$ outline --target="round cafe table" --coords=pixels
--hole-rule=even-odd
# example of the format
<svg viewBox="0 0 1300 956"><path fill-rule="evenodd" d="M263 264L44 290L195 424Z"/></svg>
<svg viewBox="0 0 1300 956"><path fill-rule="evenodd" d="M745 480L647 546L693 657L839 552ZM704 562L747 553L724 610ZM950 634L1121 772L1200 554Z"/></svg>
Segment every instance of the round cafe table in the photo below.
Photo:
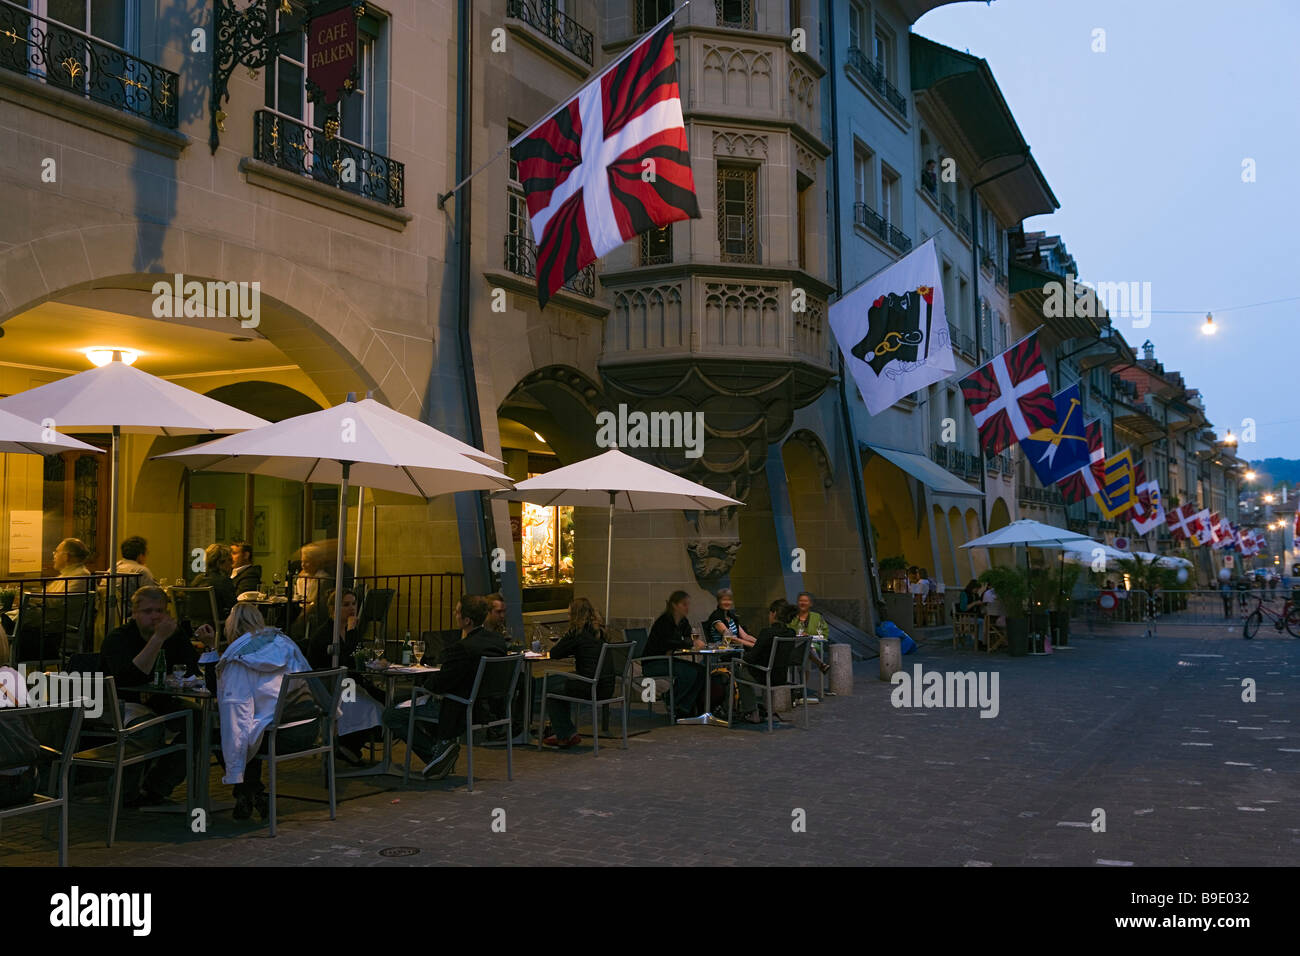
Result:
<svg viewBox="0 0 1300 956"><path fill-rule="evenodd" d="M702 725L729 726L729 722L711 713L711 671L716 660L721 660L728 656L742 653L743 648L738 646L731 647L719 645L702 648L683 649L676 652L682 656L701 657L705 668L705 703L704 712L695 717L684 718L676 720L677 724L695 724Z"/></svg>

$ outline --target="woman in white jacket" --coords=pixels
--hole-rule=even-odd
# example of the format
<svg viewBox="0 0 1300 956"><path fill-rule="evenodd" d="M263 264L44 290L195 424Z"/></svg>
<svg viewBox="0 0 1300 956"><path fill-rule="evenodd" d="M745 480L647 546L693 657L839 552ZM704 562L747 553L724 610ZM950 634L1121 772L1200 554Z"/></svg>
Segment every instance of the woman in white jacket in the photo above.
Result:
<svg viewBox="0 0 1300 956"><path fill-rule="evenodd" d="M268 817L268 800L261 779L264 734L272 723L285 675L312 670L295 642L278 630L267 625L255 604L236 603L225 623L225 635L230 644L216 665L222 748L226 770L222 783L233 784L236 803L233 813L235 820L247 820L255 807L261 819ZM312 747L321 729L319 720L281 732L276 747L281 754ZM313 698L313 690L304 683L288 706L287 719L309 719L311 709L324 714Z"/></svg>

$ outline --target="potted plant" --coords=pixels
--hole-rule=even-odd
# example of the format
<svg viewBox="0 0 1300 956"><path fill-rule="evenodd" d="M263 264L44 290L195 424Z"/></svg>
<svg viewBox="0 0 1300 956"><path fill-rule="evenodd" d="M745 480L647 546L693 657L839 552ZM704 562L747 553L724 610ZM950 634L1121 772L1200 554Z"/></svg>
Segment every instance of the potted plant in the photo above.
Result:
<svg viewBox="0 0 1300 956"><path fill-rule="evenodd" d="M1028 653L1028 636L1029 632L1028 607L1030 592L1024 571L1016 567L995 566L981 574L979 580L991 586L1006 615L1006 628L1010 653L1014 656L1021 656Z"/></svg>
<svg viewBox="0 0 1300 956"><path fill-rule="evenodd" d="M1080 567L1076 565L1066 565L1057 574L1055 585L1055 593L1050 614L1050 626L1054 641L1059 646L1068 646L1071 596L1080 574Z"/></svg>

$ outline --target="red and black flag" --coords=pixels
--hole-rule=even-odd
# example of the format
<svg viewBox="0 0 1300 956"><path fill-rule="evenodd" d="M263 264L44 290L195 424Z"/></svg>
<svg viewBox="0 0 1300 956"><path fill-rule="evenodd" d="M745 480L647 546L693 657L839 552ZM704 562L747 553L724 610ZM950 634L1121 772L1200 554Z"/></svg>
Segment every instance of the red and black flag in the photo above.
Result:
<svg viewBox="0 0 1300 956"><path fill-rule="evenodd" d="M699 218L677 79L672 22L669 18L512 146L525 196L537 249L538 298L543 308L551 295L587 265L641 233L682 219Z"/></svg>
<svg viewBox="0 0 1300 956"><path fill-rule="evenodd" d="M1056 406L1035 334L1032 333L960 381L965 400L979 430L979 438L985 454L997 454L1040 429L1053 427L1056 423Z"/></svg>
<svg viewBox="0 0 1300 956"><path fill-rule="evenodd" d="M1058 482L1057 486L1067 504L1077 503L1097 494L1103 486L1105 474L1105 455L1102 432L1099 421L1095 420L1086 423L1085 427L1090 457L1088 465Z"/></svg>

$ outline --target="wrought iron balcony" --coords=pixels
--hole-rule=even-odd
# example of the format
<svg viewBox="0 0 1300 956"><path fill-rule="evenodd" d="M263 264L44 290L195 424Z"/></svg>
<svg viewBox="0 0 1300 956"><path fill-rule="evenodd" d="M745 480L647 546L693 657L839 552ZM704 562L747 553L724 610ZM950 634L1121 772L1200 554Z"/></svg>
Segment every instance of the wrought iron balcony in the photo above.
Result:
<svg viewBox="0 0 1300 956"><path fill-rule="evenodd" d="M537 272L537 245L530 237L516 234L506 234L505 239L505 267L514 274L535 279ZM564 285L564 289L589 297L595 297L595 267L593 263L585 267Z"/></svg>
<svg viewBox="0 0 1300 956"><path fill-rule="evenodd" d="M507 0L507 16L523 22L590 65L593 61L594 42L592 33L584 28L574 19L566 14L554 0Z"/></svg>
<svg viewBox="0 0 1300 956"><path fill-rule="evenodd" d="M847 65L854 70L894 108L905 119L908 113L906 97L886 78L882 70L857 47L849 47L847 57Z"/></svg>
<svg viewBox="0 0 1300 956"><path fill-rule="evenodd" d="M953 446L942 443L932 443L930 456L933 461L953 474L967 480L979 480L980 462L979 456Z"/></svg>
<svg viewBox="0 0 1300 956"><path fill-rule="evenodd" d="M133 56L120 48L76 29L39 16L5 0L0 0L0 68L39 79L48 84L170 129L178 127L178 75Z"/></svg>
<svg viewBox="0 0 1300 956"><path fill-rule="evenodd" d="M257 110L254 115L254 158L348 192L399 208L404 205L404 164L342 139L337 134L337 121L327 121L325 130L319 130L269 110Z"/></svg>
<svg viewBox="0 0 1300 956"><path fill-rule="evenodd" d="M860 202L854 204L854 222L876 236L882 241L899 251L905 253L911 249L912 241L906 234L889 223L866 204Z"/></svg>
<svg viewBox="0 0 1300 956"><path fill-rule="evenodd" d="M1039 504L1047 506L1059 506L1064 507L1064 501L1060 491L1055 488L1046 489L1030 485L1023 482L1018 482L1017 489L1017 494L1020 501L1028 503Z"/></svg>
<svg viewBox="0 0 1300 956"><path fill-rule="evenodd" d="M956 216L955 203L949 196L943 195L940 199L940 207L942 214L951 221L956 221Z"/></svg>
<svg viewBox="0 0 1300 956"><path fill-rule="evenodd" d="M973 237L971 222L963 215L958 214L957 221L960 232L970 241Z"/></svg>
<svg viewBox="0 0 1300 956"><path fill-rule="evenodd" d="M950 339L952 343L953 347L973 357L975 356L975 345L972 337L962 332L955 326L949 323Z"/></svg>

